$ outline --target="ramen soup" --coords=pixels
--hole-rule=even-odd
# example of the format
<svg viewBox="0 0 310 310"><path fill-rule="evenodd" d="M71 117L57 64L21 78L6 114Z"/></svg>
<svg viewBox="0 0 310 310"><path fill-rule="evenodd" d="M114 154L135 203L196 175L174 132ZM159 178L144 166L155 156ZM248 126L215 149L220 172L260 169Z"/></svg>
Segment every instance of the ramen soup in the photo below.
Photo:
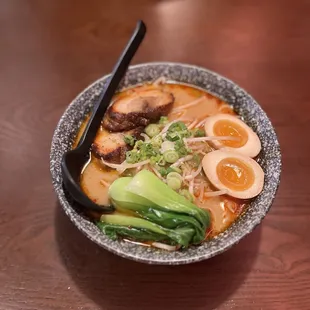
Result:
<svg viewBox="0 0 310 310"><path fill-rule="evenodd" d="M113 239L121 238L128 241L172 251L200 244L226 230L245 210L250 200L261 192L264 182L264 172L254 159L261 150L261 143L255 132L241 120L227 103L199 89L187 86L167 83L163 78L150 84L146 84L122 91L115 95L110 106L105 115L91 149L91 156L82 171L80 181L82 189L91 200L100 205L113 205L116 211L111 214L104 214L93 219L101 231ZM76 141L80 138L88 119L87 117L79 131Z"/></svg>

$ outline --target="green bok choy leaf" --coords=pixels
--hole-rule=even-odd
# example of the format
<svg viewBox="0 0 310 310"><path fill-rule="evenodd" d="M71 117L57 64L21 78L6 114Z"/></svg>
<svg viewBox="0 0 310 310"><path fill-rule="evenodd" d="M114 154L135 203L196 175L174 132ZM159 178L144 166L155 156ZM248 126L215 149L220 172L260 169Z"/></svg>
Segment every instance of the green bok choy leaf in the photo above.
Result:
<svg viewBox="0 0 310 310"><path fill-rule="evenodd" d="M185 198L174 191L153 174L146 170L142 170L132 178L130 177L125 177L115 180L110 187L109 192L110 198L117 211L121 212L124 214L103 215L99 224L99 228L112 238L119 236L128 237L134 240L141 241L163 241L169 244L178 244L186 248L190 244L199 244L205 239L205 232L210 223L208 212L200 209Z"/></svg>
<svg viewBox="0 0 310 310"><path fill-rule="evenodd" d="M189 227L183 227L175 229L167 229L160 226L144 219L125 215L117 214L112 215L101 215L101 222L97 225L103 232L113 239L115 239L119 236L128 237L131 239L139 241L163 241L169 244L174 245L178 244L182 246L188 246L191 240L194 233L193 229Z"/></svg>

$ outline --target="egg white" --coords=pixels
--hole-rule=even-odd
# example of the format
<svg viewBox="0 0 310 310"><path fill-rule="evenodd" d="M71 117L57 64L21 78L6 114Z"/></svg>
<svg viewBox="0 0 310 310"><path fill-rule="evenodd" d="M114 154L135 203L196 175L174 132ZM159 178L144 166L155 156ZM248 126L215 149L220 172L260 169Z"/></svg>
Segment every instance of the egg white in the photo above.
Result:
<svg viewBox="0 0 310 310"><path fill-rule="evenodd" d="M214 187L220 190L226 190L228 195L236 198L245 199L249 199L254 197L258 195L262 191L264 184L264 173L262 169L258 163L250 157L239 154L231 151L226 151L218 150L209 153L205 155L202 161L203 169L207 177ZM223 184L219 179L217 172L217 166L222 160L227 158L234 158L239 160L246 164L252 168L254 173L254 181L251 187L243 191L239 191L231 189Z"/></svg>
<svg viewBox="0 0 310 310"><path fill-rule="evenodd" d="M207 136L215 136L214 130L214 126L217 121L223 120L227 120L235 123L241 127L245 130L248 136L248 140L243 146L238 148L226 146L221 141L217 140L210 141L210 142L214 148L219 149L226 151L234 151L239 153L253 158L258 155L261 149L261 144L260 140L255 132L247 125L241 120L235 116L227 114L216 114L216 115L208 117L205 123L205 131Z"/></svg>

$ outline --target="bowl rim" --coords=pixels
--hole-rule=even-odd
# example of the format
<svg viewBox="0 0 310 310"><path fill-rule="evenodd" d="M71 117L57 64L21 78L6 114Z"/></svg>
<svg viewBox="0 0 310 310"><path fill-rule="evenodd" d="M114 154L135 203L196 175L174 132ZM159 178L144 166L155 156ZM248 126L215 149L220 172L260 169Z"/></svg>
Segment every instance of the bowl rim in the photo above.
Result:
<svg viewBox="0 0 310 310"><path fill-rule="evenodd" d="M267 214L274 202L280 185L282 170L282 154L277 133L269 118L258 102L244 89L228 78L216 72L197 65L185 63L165 61L156 61L152 62L139 63L129 66L128 71L145 67L150 65L157 66L180 66L183 68L196 69L218 77L237 87L241 91L259 107L265 115L270 124L269 124L273 130L278 148L278 154L279 174L276 185L274 194L271 199L269 205L261 216L255 218L248 229L243 231L237 240L231 239L221 247L217 247L216 251L211 251L207 253L197 254L194 256L187 258L178 258L171 261L157 259L150 259L124 252L116 250L107 245L103 242L99 242L97 238L90 234L72 215L68 210L67 207L60 197L62 194L57 189L55 185L56 181L53 176L52 153L55 141L59 134L59 129L69 110L80 97L99 83L104 81L110 77L111 73L106 74L94 81L85 88L73 98L62 114L55 128L51 142L50 155L50 171L52 178L53 187L55 191L60 204L70 220L86 237L101 247L119 256L139 262L143 263L161 265L177 265L188 264L208 259L220 254L228 250L234 245L238 244L243 238L249 234L260 224ZM179 84L188 85L200 89L191 83L184 83L175 81ZM74 213L78 214L67 199L65 199L71 209ZM217 97L219 97L219 95L205 89L199 88ZM220 234L215 238L222 236Z"/></svg>

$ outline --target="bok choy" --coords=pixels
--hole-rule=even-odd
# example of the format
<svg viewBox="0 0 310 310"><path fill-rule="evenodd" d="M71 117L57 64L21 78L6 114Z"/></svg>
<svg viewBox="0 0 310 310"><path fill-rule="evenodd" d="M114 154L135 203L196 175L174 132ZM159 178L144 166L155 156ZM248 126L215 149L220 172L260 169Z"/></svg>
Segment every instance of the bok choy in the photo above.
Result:
<svg viewBox="0 0 310 310"><path fill-rule="evenodd" d="M146 170L142 170L132 178L130 177L125 177L115 180L110 187L109 193L112 204L116 207L116 214L102 216L98 227L109 236L113 238L120 236L139 241L159 241L174 245L179 245L186 247L190 244L199 244L205 239L205 231L209 227L210 221L208 212L199 208L170 188L153 174Z"/></svg>
<svg viewBox="0 0 310 310"><path fill-rule="evenodd" d="M116 239L118 236L127 237L134 240L141 241L162 241L173 245L178 244L183 246L187 246L191 240L194 233L193 229L189 227L182 227L175 229L167 229L160 226L149 221L140 218L124 215L116 214L114 215L102 215L101 222L97 225L102 231L112 239Z"/></svg>

